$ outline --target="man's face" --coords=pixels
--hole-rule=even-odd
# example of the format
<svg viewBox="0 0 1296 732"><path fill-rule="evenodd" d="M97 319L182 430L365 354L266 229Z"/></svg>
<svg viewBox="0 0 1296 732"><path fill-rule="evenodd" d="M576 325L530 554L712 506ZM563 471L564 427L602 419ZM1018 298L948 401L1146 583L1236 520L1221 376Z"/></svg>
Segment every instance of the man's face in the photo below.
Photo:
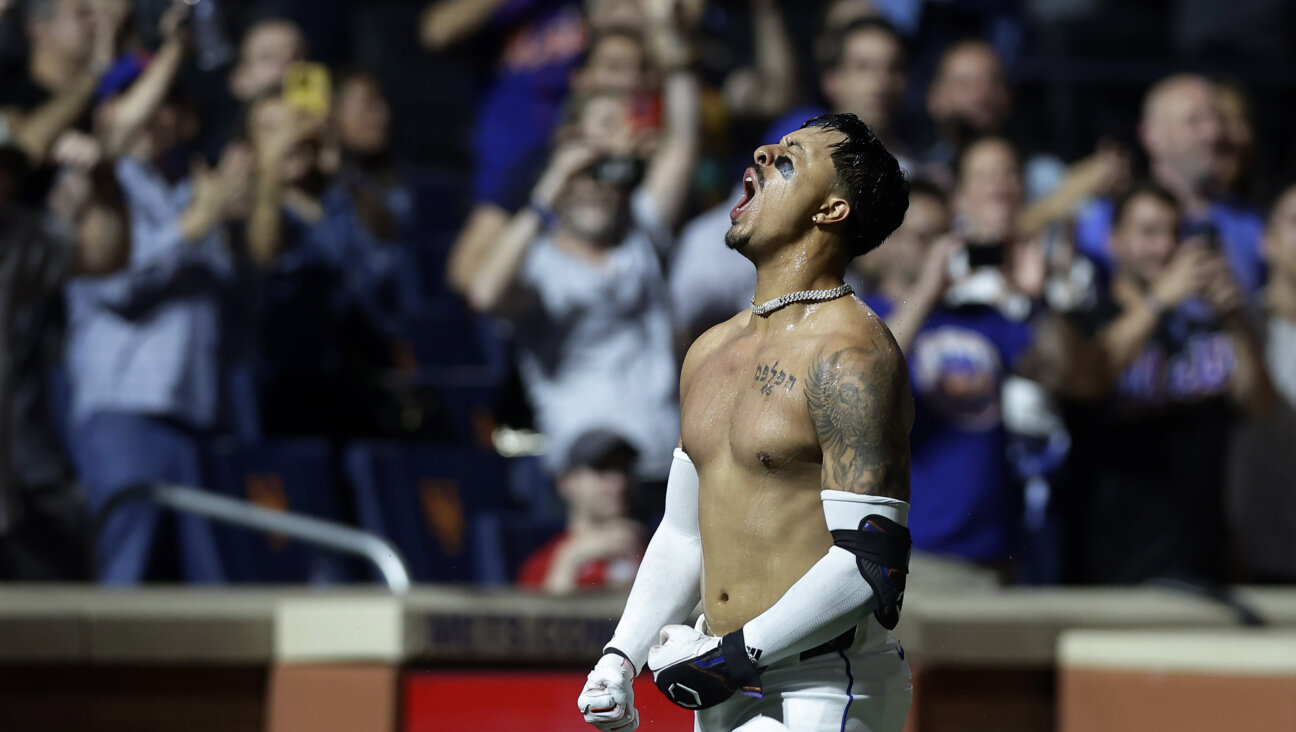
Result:
<svg viewBox="0 0 1296 732"><path fill-rule="evenodd" d="M579 466L564 472L558 479L560 495L583 517L597 521L620 518L627 515L630 479L624 470L601 469L589 466Z"/></svg>
<svg viewBox="0 0 1296 732"><path fill-rule="evenodd" d="M87 60L93 48L96 18L92 0L57 0L48 18L35 20L31 25L31 34L35 43L71 63L79 65Z"/></svg>
<svg viewBox="0 0 1296 732"><path fill-rule="evenodd" d="M974 144L965 151L960 168L957 190L957 202L960 216L969 225L969 235L986 241L1007 239L1012 231L1015 220L1023 205L1024 191L1017 154L1009 144L1000 139L987 139Z"/></svg>
<svg viewBox="0 0 1296 732"><path fill-rule="evenodd" d="M390 118L390 109L381 91L373 80L363 77L357 77L344 84L337 99L336 118L338 136L343 148L349 152L367 155L382 153L387 149Z"/></svg>
<svg viewBox="0 0 1296 732"><path fill-rule="evenodd" d="M978 134L992 134L1001 128L1010 111L1010 97L999 60L990 48L977 44L965 46L954 51L946 58L933 83L929 103L929 112L938 123L955 123L964 125Z"/></svg>
<svg viewBox="0 0 1296 732"><path fill-rule="evenodd" d="M1127 204L1122 218L1114 224L1111 236L1112 252L1121 267L1144 283L1149 283L1155 280L1165 268L1178 246L1178 216L1175 207L1153 195L1138 195Z"/></svg>
<svg viewBox="0 0 1296 732"><path fill-rule="evenodd" d="M233 72L233 90L236 97L245 102L261 95L282 83L287 69L292 63L303 60L305 56L305 43L300 31L292 24L285 22L266 22L253 27L245 37L240 53L239 63Z"/></svg>
<svg viewBox="0 0 1296 732"><path fill-rule="evenodd" d="M823 208L848 206L843 197L836 193L837 174L831 157L832 146L845 140L843 133L818 127L802 128L787 135L777 144L758 147L754 154L754 165L744 172L744 195L731 211L731 227L724 238L728 246L751 258L775 250L782 245L800 238L813 227L812 217Z"/></svg>
<svg viewBox="0 0 1296 732"><path fill-rule="evenodd" d="M1165 91L1153 106L1145 123L1144 142L1152 162L1170 170L1185 183L1197 189L1221 183L1226 172L1227 141L1224 124L1213 90L1206 81L1184 81Z"/></svg>
<svg viewBox="0 0 1296 732"><path fill-rule="evenodd" d="M583 238L596 242L609 245L616 243L622 230L628 202L628 192L622 187L613 183L597 181L587 172L574 177L556 204L556 210L564 227L571 232Z"/></svg>
<svg viewBox="0 0 1296 732"><path fill-rule="evenodd" d="M1270 276L1276 278L1281 276L1296 284L1296 188L1290 188L1282 195L1273 209L1265 231L1262 246L1265 259L1269 266Z"/></svg>
<svg viewBox="0 0 1296 732"><path fill-rule="evenodd" d="M853 113L876 130L885 131L891 129L898 106L905 92L905 79L903 50L894 37L884 31L873 29L862 29L849 35L843 42L841 64L826 75L824 81L825 91L836 111Z"/></svg>
<svg viewBox="0 0 1296 732"><path fill-rule="evenodd" d="M948 208L941 198L925 194L913 194L902 224L874 254L857 259L858 264L874 258L884 277L894 278L904 287L912 286L917 280L933 243L950 230L950 217Z"/></svg>
<svg viewBox="0 0 1296 732"><path fill-rule="evenodd" d="M626 35L611 35L601 39L592 50L580 76L580 83L583 88L624 92L633 92L645 88L647 64L642 44Z"/></svg>

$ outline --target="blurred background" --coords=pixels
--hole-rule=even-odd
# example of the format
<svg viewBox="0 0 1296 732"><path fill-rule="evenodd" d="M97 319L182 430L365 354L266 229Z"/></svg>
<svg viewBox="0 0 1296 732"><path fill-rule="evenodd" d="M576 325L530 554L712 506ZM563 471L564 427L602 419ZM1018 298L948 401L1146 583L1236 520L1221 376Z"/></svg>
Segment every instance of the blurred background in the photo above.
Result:
<svg viewBox="0 0 1296 732"><path fill-rule="evenodd" d="M13 729L580 729L567 708L612 624L662 508L670 452L679 437L678 363L694 338L749 306L756 274L722 239L753 152L825 111L858 114L899 159L913 187L906 222L880 249L854 262L847 281L890 325L909 362L918 416L911 438L914 555L902 642L914 645L916 699L911 729L1120 729L1149 697L1084 718L1123 685L1064 673L1067 657L1105 669L1106 649L1149 642L1145 657L1208 679L1223 667L1265 677L1213 697L1266 709L1296 682L1292 662L1253 668L1253 647L1296 660L1291 635L1184 637L1065 638L1077 626L1174 631L1296 622L1296 340L1295 8L1277 0L832 0L794 3L771 0L0 0L0 587L0 715L23 721ZM357 616L403 641L311 646L354 631ZM222 689L240 698L227 717L184 716ZM997 621L998 643L955 648L931 639L975 636ZM1234 729L1293 729L1290 704L1267 716ZM645 688L665 730L690 724ZM1214 724L1210 709L1172 705L1191 724ZM47 691L53 678L68 678L67 699ZM768 390L789 375L756 373Z"/></svg>

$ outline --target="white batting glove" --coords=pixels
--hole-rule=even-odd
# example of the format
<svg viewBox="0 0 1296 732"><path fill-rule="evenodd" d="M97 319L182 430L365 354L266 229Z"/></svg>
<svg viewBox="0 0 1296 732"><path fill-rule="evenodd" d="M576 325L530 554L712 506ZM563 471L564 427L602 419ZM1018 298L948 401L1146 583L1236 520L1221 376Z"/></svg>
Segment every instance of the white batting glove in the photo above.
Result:
<svg viewBox="0 0 1296 732"><path fill-rule="evenodd" d="M649 652L648 666L654 673L654 679L660 670L686 660L691 660L705 655L719 646L722 638L705 634L688 625L667 625L660 630L660 644L652 647Z"/></svg>
<svg viewBox="0 0 1296 732"><path fill-rule="evenodd" d="M633 681L635 674L632 664L620 655L608 653L602 656L588 676L587 681L578 699L578 706L587 722L603 732L634 732L639 724L639 715L633 704Z"/></svg>

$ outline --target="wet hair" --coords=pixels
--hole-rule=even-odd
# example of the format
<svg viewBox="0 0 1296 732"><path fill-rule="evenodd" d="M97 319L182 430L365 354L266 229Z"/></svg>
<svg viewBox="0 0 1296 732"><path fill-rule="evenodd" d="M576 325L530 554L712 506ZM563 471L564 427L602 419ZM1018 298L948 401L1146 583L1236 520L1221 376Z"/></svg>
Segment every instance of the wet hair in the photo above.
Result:
<svg viewBox="0 0 1296 732"><path fill-rule="evenodd" d="M802 129L813 127L840 132L845 136L844 140L831 146L831 157L839 185L850 205L850 212L844 223L843 244L851 257L862 255L878 247L902 222L908 206L909 184L897 161L867 125L854 114L823 114L804 123Z"/></svg>
<svg viewBox="0 0 1296 732"><path fill-rule="evenodd" d="M908 51L906 41L895 26L885 19L878 17L863 17L853 21L838 32L827 37L822 49L817 55L822 70L827 71L839 68L844 59L844 52L848 39L857 33L876 32L889 36L900 48L902 59L906 56Z"/></svg>
<svg viewBox="0 0 1296 732"><path fill-rule="evenodd" d="M1179 202L1168 189L1152 181L1142 181L1137 183L1114 201L1112 217L1112 228L1116 228L1121 223L1132 203L1142 197L1152 197L1179 212Z"/></svg>

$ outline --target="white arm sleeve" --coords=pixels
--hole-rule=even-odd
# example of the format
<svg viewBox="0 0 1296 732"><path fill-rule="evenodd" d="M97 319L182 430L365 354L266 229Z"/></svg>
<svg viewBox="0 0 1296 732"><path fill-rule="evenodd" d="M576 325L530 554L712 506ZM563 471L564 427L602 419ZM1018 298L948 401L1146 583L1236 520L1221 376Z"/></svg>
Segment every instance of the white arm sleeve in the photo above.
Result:
<svg viewBox="0 0 1296 732"><path fill-rule="evenodd" d="M702 557L698 523L698 477L694 465L682 449L676 448L667 484L664 516L645 552L621 618L607 646L623 652L640 672L644 668L650 647L658 642L660 629L667 625L685 622L700 598Z"/></svg>
<svg viewBox="0 0 1296 732"><path fill-rule="evenodd" d="M870 609L874 591L859 571L855 554L834 545L772 606L745 625L743 629L746 645L762 650L761 663L770 663L829 641L856 625ZM828 530L857 529L862 518L876 513L907 527L908 502L835 490L822 490L821 495Z"/></svg>

